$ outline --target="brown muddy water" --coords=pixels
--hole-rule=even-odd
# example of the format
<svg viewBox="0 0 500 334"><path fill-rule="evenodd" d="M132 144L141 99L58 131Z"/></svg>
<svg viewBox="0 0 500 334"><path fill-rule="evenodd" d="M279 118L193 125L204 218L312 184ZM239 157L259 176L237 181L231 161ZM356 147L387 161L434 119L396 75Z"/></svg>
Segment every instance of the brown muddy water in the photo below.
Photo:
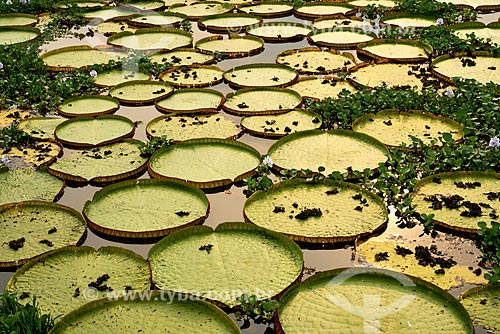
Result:
<svg viewBox="0 0 500 334"><path fill-rule="evenodd" d="M452 257L460 265L477 268L480 254L472 241L467 239L440 232L437 238L433 239L428 236L422 235L422 230L419 226L412 229L401 229L396 226L394 216L390 216L388 227L381 235L376 237L381 239L396 238L407 243L429 246L434 244L448 257ZM353 253L353 245L334 247L325 245L314 249L303 249L305 262L305 277L317 272L338 268L354 266L359 260ZM207 195L210 202L210 214L204 224L213 227L223 222L234 222L243 221L243 205L246 198L241 187L232 186L228 191ZM266 43L264 52L250 57L222 60L215 65L225 70L239 65L253 63L274 63L277 55L282 51L310 46L307 41L303 40L299 42L274 44ZM139 123L134 138L141 140L146 140L145 127L150 120L162 114L152 106L133 107L121 106L116 113ZM90 186L79 188L66 188L64 194L58 202L81 211L85 202L92 199L93 194L101 188ZM85 245L97 248L104 246L113 245L130 249L145 257L153 244L133 244L110 241L96 235L89 230ZM106 37L97 34L93 37L80 40L73 38L60 39L46 46L45 51L71 45L88 45L93 46L106 43ZM237 140L256 148L262 155L266 153L269 147L275 140L259 138L245 134ZM193 43L198 40L212 34L198 29L195 21L192 26L194 38ZM264 334L265 326L252 324L248 329L242 330L246 334ZM275 19L266 19L265 22L281 21L305 23L310 25L310 21L303 21L292 16ZM0 272L0 293L4 289L13 272ZM496 21L500 15L499 13L481 15L480 21L486 23ZM218 90L225 94L234 91L227 84L220 84L211 88ZM452 288L449 292L456 295L472 286L465 284L460 287ZM239 117L226 115L236 123L239 123ZM487 333L482 328L476 328L476 333ZM147 173L140 178L149 178ZM81 32L86 32L85 27Z"/></svg>

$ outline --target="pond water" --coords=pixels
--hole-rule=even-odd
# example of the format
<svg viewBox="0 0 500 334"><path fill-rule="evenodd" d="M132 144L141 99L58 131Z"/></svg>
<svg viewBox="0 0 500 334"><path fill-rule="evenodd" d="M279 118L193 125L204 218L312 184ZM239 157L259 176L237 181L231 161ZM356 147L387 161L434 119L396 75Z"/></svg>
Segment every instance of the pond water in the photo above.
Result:
<svg viewBox="0 0 500 334"><path fill-rule="evenodd" d="M399 229L395 223L395 217L391 216L387 229L378 238L384 239L390 236L399 240L428 246L434 244L448 256L452 256L459 264L476 268L479 261L479 253L472 241L441 232L438 233L438 237L434 239L422 234L422 229L418 227L411 229ZM306 277L315 271L322 271L337 268L353 266L357 261L352 245L336 247L324 245L314 249L304 249ZM205 224L214 227L223 222L236 221L243 221L243 205L246 198L241 187L232 186L228 191L207 195L210 201L210 213ZM311 46L304 40L299 42L272 44L266 42L264 52L254 56L220 61L215 65L225 70L239 65L251 63L274 63L277 54L286 50ZM134 138L141 140L146 140L145 127L150 120L161 115L153 106L131 107L123 106L115 113L139 122ZM101 188L90 186L78 188L66 188L64 194L58 202L81 211L85 202L92 199L93 194ZM96 248L108 245L113 245L128 248L146 257L152 244L133 244L110 241L94 234L89 229L87 238L84 244ZM65 46L86 44L93 46L106 43L106 37L97 34L92 38L85 37L82 41L75 38L67 38L56 41L46 46L46 50L56 49ZM259 138L245 134L237 140L257 149L261 154L265 154L274 140ZM212 34L198 29L197 24L193 23L194 42ZM12 276L12 272L0 272L0 291L3 291L8 280ZM289 21L309 24L310 22L291 17L272 19L266 19L265 22L280 21ZM266 328L262 326L252 325L249 329L245 329L244 333L263 333ZM481 21L487 23L498 20L498 13L482 15ZM215 89L225 94L233 91L227 84L220 84L211 88ZM470 285L450 289L451 294L457 295ZM235 122L239 123L239 116L226 115ZM477 333L485 333L483 329L477 328ZM146 173L140 178L149 178Z"/></svg>

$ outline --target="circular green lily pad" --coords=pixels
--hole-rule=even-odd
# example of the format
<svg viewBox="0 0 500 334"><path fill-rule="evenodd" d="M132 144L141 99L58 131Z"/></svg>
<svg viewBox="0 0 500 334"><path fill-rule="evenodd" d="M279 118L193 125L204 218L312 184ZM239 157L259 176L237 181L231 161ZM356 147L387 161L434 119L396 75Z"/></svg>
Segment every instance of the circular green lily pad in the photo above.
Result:
<svg viewBox="0 0 500 334"><path fill-rule="evenodd" d="M222 82L224 71L215 66L207 65L199 65L195 64L190 66L180 66L172 67L160 74L159 79L177 87L205 87L215 85Z"/></svg>
<svg viewBox="0 0 500 334"><path fill-rule="evenodd" d="M316 47L309 47L300 49L284 51L277 56L276 61L277 63L287 65L300 73L317 74L321 74L332 73L345 70L355 65L354 58L350 53L343 53L333 50L327 50L325 51Z"/></svg>
<svg viewBox="0 0 500 334"><path fill-rule="evenodd" d="M188 226L202 224L208 216L209 208L208 198L201 190L182 183L149 179L131 180L107 186L94 194L92 201L87 201L84 208L83 213L90 228L94 230L107 235L130 238L150 238L164 236L170 233Z"/></svg>
<svg viewBox="0 0 500 334"><path fill-rule="evenodd" d="M125 82L137 80L146 80L150 79L149 74L144 73L133 70L121 69L112 70L98 73L94 81L94 85L101 87L111 87Z"/></svg>
<svg viewBox="0 0 500 334"><path fill-rule="evenodd" d="M275 42L286 42L297 41L301 40L313 30L310 26L303 24L291 22L270 22L251 26L247 28L246 32L250 35L262 38L264 41Z"/></svg>
<svg viewBox="0 0 500 334"><path fill-rule="evenodd" d="M188 18L186 16L178 13L166 12L150 12L152 13L138 14L131 17L126 21L132 26L149 28L154 27L165 27L163 28L172 27L177 27Z"/></svg>
<svg viewBox="0 0 500 334"><path fill-rule="evenodd" d="M175 4L170 6L169 9L170 12L180 13L185 15L191 20L197 20L207 16L228 13L232 11L233 7L231 4L226 3L222 3L214 1L205 1L201 2L197 2L189 5L185 4Z"/></svg>
<svg viewBox="0 0 500 334"><path fill-rule="evenodd" d="M106 64L111 60L118 60L118 58L123 57L125 54L121 52L101 50L92 48L87 45L82 45L78 46L73 46L60 48L43 53L40 57L51 71L74 71L78 68L84 68L96 64Z"/></svg>
<svg viewBox="0 0 500 334"><path fill-rule="evenodd" d="M92 9L100 8L105 7L107 3L105 1L95 0L79 0L73 1L75 0L71 1L59 1L54 5L56 8L67 9L74 5L79 8Z"/></svg>
<svg viewBox="0 0 500 334"><path fill-rule="evenodd" d="M120 32L129 31L133 33L138 29L134 27L130 25L129 25L127 21L116 21L118 22L110 21L106 21L108 22L103 22L99 24L96 26L94 31L97 32L104 34L104 36L110 36Z"/></svg>
<svg viewBox="0 0 500 334"><path fill-rule="evenodd" d="M63 181L47 173L45 169L34 170L30 168L23 169L9 170L0 169L0 189L4 189L0 194L0 205L10 203L14 203L31 200L35 200L54 201L62 195L65 185Z"/></svg>
<svg viewBox="0 0 500 334"><path fill-rule="evenodd" d="M421 180L415 185L412 196L412 202L419 214L434 214L434 220L437 224L453 230L475 234L479 228L477 223L483 221L498 220L498 214L500 211L500 174L483 172L449 172L430 176Z"/></svg>
<svg viewBox="0 0 500 334"><path fill-rule="evenodd" d="M350 28L339 28L337 29L328 29L318 30L309 34L308 39L311 43L316 45L330 47L338 49L351 49L356 47L362 43L368 42L376 38L375 34L371 32L366 32L362 29Z"/></svg>
<svg viewBox="0 0 500 334"><path fill-rule="evenodd" d="M238 66L223 73L224 79L231 85L238 88L249 87L279 87L288 85L296 81L298 77L298 73L296 71L285 65L277 64L261 64L253 64Z"/></svg>
<svg viewBox="0 0 500 334"><path fill-rule="evenodd" d="M121 6L102 8L97 8L99 9L89 11L83 14L84 18L89 21L98 21L119 20L126 19L131 16L140 13L140 9L130 6L121 5Z"/></svg>
<svg viewBox="0 0 500 334"><path fill-rule="evenodd" d="M237 125L227 118L219 114L193 115L174 115L164 115L156 118L149 122L146 128L148 137L161 136L165 135L169 138L173 139L175 142L199 138L208 138L235 139L240 135L241 130Z"/></svg>
<svg viewBox="0 0 500 334"><path fill-rule="evenodd" d="M495 0L445 0L447 1L441 0L436 1L439 2L451 3L459 7L464 7L476 10L476 11L488 13L492 11L496 11L500 8L500 4Z"/></svg>
<svg viewBox="0 0 500 334"><path fill-rule="evenodd" d="M192 43L192 34L181 29L169 28L143 28L133 32L124 32L118 33L108 38L107 43L111 45L127 49L144 50L149 50L172 49L180 47L189 47Z"/></svg>
<svg viewBox="0 0 500 334"><path fill-rule="evenodd" d="M385 145L374 138L367 135L352 131L342 130L325 131L317 130L312 130L295 133L287 136L274 143L269 149L268 154L272 159L274 163L274 167L278 169L305 169L316 170L321 166L325 168L325 172L339 171L344 172L350 167L354 170L362 171L366 168L375 169L380 162L384 162L388 159L389 153Z"/></svg>
<svg viewBox="0 0 500 334"><path fill-rule="evenodd" d="M299 179L276 183L264 192L256 192L245 202L244 211L245 220L262 227L284 234L294 240L313 243L346 242L375 233L386 225L388 217L387 209L382 199L356 185L349 183L332 181L328 180L320 183L312 183Z"/></svg>
<svg viewBox="0 0 500 334"><path fill-rule="evenodd" d="M148 300L132 300L126 297L118 300L103 299L89 303L79 308L62 318L54 327L51 332L55 334L78 334L103 332L124 333L129 331L136 333L173 333L176 329L193 334L215 333L222 334L241 334L240 330L233 320L221 310L212 304L198 300L192 300L183 296L172 293L168 295L161 291L150 291Z"/></svg>
<svg viewBox="0 0 500 334"><path fill-rule="evenodd" d="M278 312L278 327L285 334L295 334L316 331L329 334L338 333L380 333L403 334L414 332L429 333L433 332L447 334L472 334L474 331L471 319L461 304L450 294L434 285L420 279L393 271L369 268L342 268L316 274L288 290L282 298Z"/></svg>
<svg viewBox="0 0 500 334"><path fill-rule="evenodd" d="M149 290L151 277L148 265L143 257L127 249L111 246L103 247L97 250L89 246L73 247L69 246L52 251L34 259L25 265L12 276L7 286L7 291L17 293L18 298L19 303L25 303L35 296L41 312L55 316L64 315L91 301L108 296L113 292L120 296L127 290ZM27 294L31 298L19 299L22 294Z"/></svg>
<svg viewBox="0 0 500 334"><path fill-rule="evenodd" d="M148 159L142 156L139 147L142 142L134 139L124 139L123 141L89 150L73 152L69 157L58 161L48 167L49 173L65 180L80 183L87 183L100 184L118 181L141 174L146 168Z"/></svg>
<svg viewBox="0 0 500 334"><path fill-rule="evenodd" d="M16 203L0 205L0 267L16 267L26 263L29 259L54 249L70 245L80 244L86 237L86 226L85 221L80 213L73 209L56 203L39 201L27 201Z"/></svg>
<svg viewBox="0 0 500 334"><path fill-rule="evenodd" d="M263 17L268 18L287 16L293 13L293 4L289 2L279 1L260 1L258 2L254 2L250 4L243 5L238 7L238 11Z"/></svg>
<svg viewBox="0 0 500 334"><path fill-rule="evenodd" d="M320 116L315 113L301 109L296 109L286 113L275 115L268 115L244 117L241 120L241 126L248 132L253 135L274 138L279 138L291 133L319 128L322 124Z"/></svg>
<svg viewBox="0 0 500 334"><path fill-rule="evenodd" d="M63 148L55 142L49 141L44 141L42 142L36 142L31 144L30 147L12 147L7 153L1 153L17 167L38 167L51 164L59 157L62 155Z"/></svg>
<svg viewBox="0 0 500 334"><path fill-rule="evenodd" d="M176 91L169 96L156 102L155 106L157 110L163 113L169 113L174 112L178 114L183 113L191 114L192 113L203 113L216 112L220 107L224 99L224 95L217 91L208 89L188 88L183 88Z"/></svg>
<svg viewBox="0 0 500 334"><path fill-rule="evenodd" d="M163 148L155 152L150 159L148 170L153 177L168 180L181 180L198 187L206 189L224 187L240 181L252 174L260 162L260 154L253 148L245 144L231 140L206 138L204 139L195 139L181 142L175 145Z"/></svg>
<svg viewBox="0 0 500 334"><path fill-rule="evenodd" d="M411 136L414 136L427 143L430 144L432 140L437 140L443 133L450 133L454 140L460 140L463 136L462 128L460 124L450 119L419 111L413 111L403 112L393 109L380 111L378 114L368 114L360 117L353 122L352 127L353 131L364 133L377 139L389 146L400 146L402 142L408 145L412 143Z"/></svg>
<svg viewBox="0 0 500 334"><path fill-rule="evenodd" d="M266 115L284 113L300 106L302 100L300 95L296 92L292 90L284 88L276 88L270 87L268 88L249 88L241 89L233 93L228 94L222 107L226 111L233 114L249 116L250 115Z"/></svg>
<svg viewBox="0 0 500 334"><path fill-rule="evenodd" d="M252 15L244 13L226 13L222 14L207 16L199 19L198 24L199 28L214 33L240 33L244 31L247 27L262 23L262 18Z"/></svg>
<svg viewBox="0 0 500 334"><path fill-rule="evenodd" d="M29 42L35 40L40 36L40 30L36 28L31 27L15 26L10 26L4 27L0 26L0 45L11 45L19 43Z"/></svg>
<svg viewBox="0 0 500 334"><path fill-rule="evenodd" d="M488 284L484 286L472 288L466 291L460 296L459 300L468 312L475 323L477 323L493 333L500 331L500 325L498 321L497 310L500 303L500 283L495 284Z"/></svg>
<svg viewBox="0 0 500 334"><path fill-rule="evenodd" d="M58 113L64 116L68 117L91 116L96 116L104 114L113 113L120 108L119 101L112 97L100 95L88 95L84 96L80 96L67 99L62 105L58 107Z"/></svg>
<svg viewBox="0 0 500 334"><path fill-rule="evenodd" d="M27 133L36 140L42 140L55 139L54 132L55 128L61 123L67 119L59 117L33 117L31 118L25 119L19 122L19 129Z"/></svg>
<svg viewBox="0 0 500 334"><path fill-rule="evenodd" d="M494 22L487 25L481 22L465 22L463 23L455 24L448 26L454 33L456 35L462 39L466 39L468 34L474 34L477 38L490 39L492 43L500 44L500 22Z"/></svg>
<svg viewBox="0 0 500 334"><path fill-rule="evenodd" d="M244 57L257 54L263 51L264 47L264 42L261 38L250 36L229 35L227 39L220 35L215 35L198 40L195 44L196 48L204 51L215 52L219 52L229 58Z"/></svg>
<svg viewBox="0 0 500 334"><path fill-rule="evenodd" d="M441 56L435 59L431 65L431 72L440 78L448 82L453 83L452 78L457 77L468 79L474 79L483 84L490 82L500 84L500 56L487 52L473 52L472 54L462 53L458 53L452 56L448 55Z"/></svg>
<svg viewBox="0 0 500 334"><path fill-rule="evenodd" d="M416 74L420 74L418 70L414 70L414 65L410 64L384 63L362 63L351 68L349 72L349 78L353 83L363 87L373 88L378 86L399 87L417 87L418 89L422 89L423 83L421 79L416 76ZM386 74L390 72L390 76Z"/></svg>
<svg viewBox="0 0 500 334"><path fill-rule="evenodd" d="M316 19L311 23L314 28L322 30L322 29L345 28L355 28L362 29L366 31L372 31L376 28L368 21L364 21L360 18L352 17L349 18L332 16L334 17L321 17Z"/></svg>
<svg viewBox="0 0 500 334"><path fill-rule="evenodd" d="M229 307L239 306L238 298L244 294L257 296L257 300L264 300L278 295L301 276L303 265L303 255L299 247L290 240L279 234L244 223L224 223L217 226L215 230L207 226L191 227L171 234L153 246L148 255L148 259L151 265L153 282L158 289L191 293L196 296L215 301ZM274 270L268 270L271 265Z"/></svg>
<svg viewBox="0 0 500 334"><path fill-rule="evenodd" d="M104 115L93 117L78 117L67 120L56 127L55 131L55 135L58 141L62 143L64 146L78 148L90 148L110 144L133 136L135 131L135 126L134 122L127 118L122 116L112 115Z"/></svg>
<svg viewBox="0 0 500 334"><path fill-rule="evenodd" d="M376 60L388 60L398 62L424 62L428 60L429 56L432 52L432 47L425 43L419 41L407 40L399 40L382 39L360 44L359 44L356 51L357 51L358 56L364 56Z"/></svg>
<svg viewBox="0 0 500 334"><path fill-rule="evenodd" d="M156 53L149 56L152 62L163 63L169 63L176 66L189 66L195 64L207 65L214 62L215 58L214 54L211 52L187 48L177 48L171 51Z"/></svg>
<svg viewBox="0 0 500 334"><path fill-rule="evenodd" d="M327 77L321 78L311 76L307 77L303 77L299 78L298 82L286 88L294 90L300 94L304 98L310 98L320 100L324 100L328 98L337 99L340 93L344 90L354 93L358 90L347 81L340 81L333 77Z"/></svg>
<svg viewBox="0 0 500 334"><path fill-rule="evenodd" d="M295 6L293 12L296 17L310 20L315 19L319 17L323 17L341 14L343 14L347 16L355 12L355 7L351 5L345 3L333 2L311 2L309 3L305 3L301 5Z"/></svg>
<svg viewBox="0 0 500 334"><path fill-rule="evenodd" d="M165 6L165 5L164 1L154 1L138 0L134 0L132 1L128 1L127 0L126 5L137 8L138 9L142 11L157 11L162 10Z"/></svg>
<svg viewBox="0 0 500 334"><path fill-rule="evenodd" d="M401 28L410 28L412 27L417 28L421 28L428 27L433 25L437 25L437 21L438 17L436 16L425 15L421 15L413 13L395 13L393 14L389 14L382 17L381 20L382 23L390 25L397 26Z"/></svg>
<svg viewBox="0 0 500 334"><path fill-rule="evenodd" d="M152 104L156 101L169 95L173 92L173 88L167 83L158 81L142 80L136 80L132 81L129 81L116 85L109 90L109 94L124 104L137 105L141 105Z"/></svg>
<svg viewBox="0 0 500 334"><path fill-rule="evenodd" d="M38 17L35 15L28 14L22 13L11 13L7 14L1 14L0 17L0 27L15 26L32 26L36 25L38 21Z"/></svg>

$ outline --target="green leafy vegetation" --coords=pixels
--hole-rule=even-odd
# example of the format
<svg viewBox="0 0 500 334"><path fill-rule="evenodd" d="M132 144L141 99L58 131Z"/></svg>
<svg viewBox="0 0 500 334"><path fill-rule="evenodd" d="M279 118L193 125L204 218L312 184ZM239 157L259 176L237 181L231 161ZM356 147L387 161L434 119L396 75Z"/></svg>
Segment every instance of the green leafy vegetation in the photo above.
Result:
<svg viewBox="0 0 500 334"><path fill-rule="evenodd" d="M443 19L443 24L449 24L462 22L475 21L477 18L477 12L467 8L460 8L450 3L446 3L429 0L406 0L400 2L396 8L396 11L437 16Z"/></svg>
<svg viewBox="0 0 500 334"><path fill-rule="evenodd" d="M235 313L236 318L245 321L241 327L242 329L250 327L250 319L257 323L270 324L274 316L275 312L279 306L279 302L276 300L269 300L259 301L256 295L252 295L250 296L246 295L242 295L239 300L240 300L240 310Z"/></svg>
<svg viewBox="0 0 500 334"><path fill-rule="evenodd" d="M264 156L261 164L257 168L255 174L251 176L244 179L243 181L247 188L244 191L245 195L248 197L255 192L259 190L265 190L269 188L274 182L267 176L271 174L270 169L273 165L272 161L270 157Z"/></svg>
<svg viewBox="0 0 500 334"><path fill-rule="evenodd" d="M154 152L163 147L165 147L171 145L173 140L168 138L164 135L160 137L152 137L151 140L147 141L146 143L142 143L139 147L141 151L141 155L145 157L150 157Z"/></svg>
<svg viewBox="0 0 500 334"><path fill-rule="evenodd" d="M491 272L485 274L485 278L494 283L500 282L500 223L495 221L491 221L491 225L490 227L484 222L477 223L481 230L478 231L479 239L479 246L481 251L483 255L483 261L486 266L491 267Z"/></svg>
<svg viewBox="0 0 500 334"><path fill-rule="evenodd" d="M25 132L19 129L17 122L13 122L10 126L0 129L0 150L8 150L12 147L28 147L31 141L31 137Z"/></svg>

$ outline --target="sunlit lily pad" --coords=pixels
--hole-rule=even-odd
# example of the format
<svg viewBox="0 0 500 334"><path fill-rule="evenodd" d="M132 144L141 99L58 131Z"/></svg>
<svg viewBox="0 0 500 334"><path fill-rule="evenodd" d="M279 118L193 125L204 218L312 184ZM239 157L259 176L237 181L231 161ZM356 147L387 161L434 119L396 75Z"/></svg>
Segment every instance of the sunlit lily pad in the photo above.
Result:
<svg viewBox="0 0 500 334"><path fill-rule="evenodd" d="M62 105L58 107L58 113L67 117L90 116L96 116L104 114L113 113L120 108L119 100L108 96L98 95L84 95L86 96L81 96L70 98L64 101Z"/></svg>
<svg viewBox="0 0 500 334"><path fill-rule="evenodd" d="M213 33L240 33L244 31L247 27L255 25L262 23L262 18L253 15L242 13L226 13L222 14L207 16L202 18L198 21L198 25L202 30L206 30Z"/></svg>
<svg viewBox="0 0 500 334"><path fill-rule="evenodd" d="M94 31L100 32L106 36L110 36L114 34L126 31L134 32L138 29L134 27L129 25L126 21L120 21L116 22L112 21L108 21L100 23L96 26Z"/></svg>
<svg viewBox="0 0 500 334"><path fill-rule="evenodd" d="M289 2L277 1L260 1L253 3L249 4L240 6L237 9L242 12L250 14L256 15L267 18L276 17L287 16L293 13L293 4Z"/></svg>
<svg viewBox="0 0 500 334"><path fill-rule="evenodd" d="M348 15L354 13L355 7L346 3L334 2L310 2L300 5L294 6L293 14L299 18L307 19L311 20L316 18L341 14Z"/></svg>
<svg viewBox="0 0 500 334"><path fill-rule="evenodd" d="M127 22L131 25L139 27L162 27L166 28L171 27L178 27L183 21L187 19L186 16L178 13L166 12L152 12L148 13L135 15L129 18Z"/></svg>
<svg viewBox="0 0 500 334"><path fill-rule="evenodd" d="M393 109L380 111L376 114L367 114L355 120L352 125L354 131L361 132L376 138L388 146L400 146L402 142L408 145L412 143L410 136L414 136L430 145L432 140L436 140L445 133L451 133L453 140L460 140L463 136L462 128L460 124L448 118L440 117L420 111L413 111L403 112Z"/></svg>
<svg viewBox="0 0 500 334"><path fill-rule="evenodd" d="M169 63L175 66L187 66L191 65L196 64L206 65L214 62L215 58L214 54L211 52L187 48L177 48L171 51L156 53L149 56L152 62L163 63Z"/></svg>
<svg viewBox="0 0 500 334"><path fill-rule="evenodd" d="M229 93L226 98L222 106L224 110L230 113L238 115L264 115L284 113L301 105L302 100L300 95L296 92L292 90L284 88L247 88L238 90L234 93Z"/></svg>
<svg viewBox="0 0 500 334"><path fill-rule="evenodd" d="M479 228L477 223L483 221L498 220L500 209L499 191L500 187L500 174L496 173L478 172L451 172L429 176L419 181L415 186L412 196L412 202L419 214L434 214L434 220L437 224L453 230L469 233L476 233Z"/></svg>
<svg viewBox="0 0 500 334"><path fill-rule="evenodd" d="M73 46L60 48L43 53L40 57L47 66L49 70L56 71L73 71L79 68L84 68L96 64L105 64L112 60L116 60L126 55L122 52L104 50L92 48L87 45L81 45L79 46Z"/></svg>
<svg viewBox="0 0 500 334"><path fill-rule="evenodd" d="M277 63L287 65L301 73L316 74L321 74L332 73L344 70L355 65L353 55L346 53L340 53L334 50L324 50L315 47L313 48L305 48L293 50L288 50L278 54L276 61Z"/></svg>
<svg viewBox="0 0 500 334"><path fill-rule="evenodd" d="M159 79L177 87L205 87L215 85L222 82L224 71L215 66L207 65L200 65L196 64L189 66L180 66L172 67L160 74Z"/></svg>
<svg viewBox="0 0 500 334"><path fill-rule="evenodd" d="M288 87L290 89L294 90L300 94L304 98L310 98L320 100L324 100L328 98L337 99L339 94L344 90L346 90L352 93L356 92L358 90L347 81L340 81L337 79L330 77L319 78L317 77L310 76L308 77L301 77L298 82Z"/></svg>
<svg viewBox="0 0 500 334"><path fill-rule="evenodd" d="M156 101L169 95L173 92L173 88L168 84L164 82L148 80L136 80L132 81L129 81L116 85L109 90L109 94L124 104L137 105L141 105L152 104Z"/></svg>
<svg viewBox="0 0 500 334"><path fill-rule="evenodd" d="M40 30L36 28L30 27L26 27L10 26L4 27L0 26L0 45L11 45L21 43L30 42L36 39L40 36Z"/></svg>
<svg viewBox="0 0 500 334"><path fill-rule="evenodd" d="M288 85L296 81L298 77L298 73L296 71L285 65L270 63L272 64L266 64L254 64L238 66L223 73L224 79L231 85L238 88L251 87L279 87Z"/></svg>
<svg viewBox="0 0 500 334"><path fill-rule="evenodd" d="M224 95L218 91L207 89L187 88L183 88L176 91L171 95L156 102L155 105L160 112L167 113L175 112L176 113L205 113L216 112L221 106L224 99Z"/></svg>
<svg viewBox="0 0 500 334"><path fill-rule="evenodd" d="M279 138L291 133L319 128L322 124L320 116L315 113L301 109L296 109L286 113L277 115L268 115L243 117L241 121L241 126L248 132L254 135L273 138Z"/></svg>
<svg viewBox="0 0 500 334"><path fill-rule="evenodd" d="M253 148L245 144L231 140L204 138L206 139L195 139L181 142L175 145L163 148L155 152L150 160L148 171L152 177L169 180L183 180L195 186L206 189L224 187L239 181L252 174L254 169L260 164L260 154Z"/></svg>
<svg viewBox="0 0 500 334"><path fill-rule="evenodd" d="M338 49L351 49L357 46L362 43L368 42L376 38L375 34L371 32L365 32L364 30L355 28L339 28L337 29L326 29L320 30L313 32L308 35L308 40L312 43L317 45L322 46L330 47Z"/></svg>
<svg viewBox="0 0 500 334"><path fill-rule="evenodd" d="M490 284L480 287L476 287L466 291L460 296L459 300L468 312L475 323L477 323L493 333L497 333L500 329L500 325L496 311L498 310L498 305L500 305L500 283Z"/></svg>
<svg viewBox="0 0 500 334"><path fill-rule="evenodd" d="M94 83L96 86L103 87L108 87L115 86L121 83L136 80L147 80L150 78L149 74L143 73L136 70L132 70L124 68L119 69L102 72L99 72L96 77Z"/></svg>
<svg viewBox="0 0 500 334"><path fill-rule="evenodd" d="M219 52L230 58L237 57L244 57L257 54L263 51L264 47L264 41L260 38L252 36L248 36L230 35L227 39L220 35L215 35L198 40L195 44L196 49L212 52Z"/></svg>
<svg viewBox="0 0 500 334"><path fill-rule="evenodd" d="M0 27L15 26L32 26L36 25L38 21L38 17L35 15L28 14L22 13L10 13L6 14L1 14L0 17Z"/></svg>
<svg viewBox="0 0 500 334"><path fill-rule="evenodd" d="M217 226L215 230L207 226L191 227L171 234L153 246L148 255L153 275L153 282L158 289L192 293L199 297L209 299L230 307L239 305L238 298L244 294L257 296L257 300L263 300L276 296L299 278L303 267L303 256L301 250L296 244L279 234L244 223L224 223ZM267 270L272 264L273 270Z"/></svg>
<svg viewBox="0 0 500 334"><path fill-rule="evenodd" d="M417 28L421 28L428 27L433 25L437 25L437 21L438 17L436 16L425 15L421 15L413 13L396 13L392 14L389 14L382 17L381 20L382 23L400 27L401 28L410 28L412 27Z"/></svg>
<svg viewBox="0 0 500 334"><path fill-rule="evenodd" d="M500 22L494 22L487 25L483 23L479 22L467 22L463 23L455 24L448 27L453 30L454 34L463 39L466 39L468 35L474 34L474 37L486 39L484 40L490 39L492 43L500 44Z"/></svg>
<svg viewBox="0 0 500 334"><path fill-rule="evenodd" d="M317 29L322 29L345 28L355 28L362 29L366 31L373 31L375 27L368 21L363 21L362 19L354 17L338 17L335 16L331 17L321 17L316 19L312 22L312 26Z"/></svg>
<svg viewBox="0 0 500 334"><path fill-rule="evenodd" d="M16 122L20 122L23 120L28 119L32 117L32 113L31 110L19 109L9 109L5 110L0 110L0 129L6 127L10 126L12 123Z"/></svg>
<svg viewBox="0 0 500 334"><path fill-rule="evenodd" d="M140 11L139 9L131 6L117 6L115 7L110 7L89 11L83 14L84 18L85 18L89 21L100 21L117 20L126 19L131 16L139 13Z"/></svg>
<svg viewBox="0 0 500 334"><path fill-rule="evenodd" d="M108 38L107 43L111 45L127 49L144 50L149 50L172 49L180 47L189 47L192 43L192 34L181 29L169 28L143 28L133 32L122 32L114 35Z"/></svg>
<svg viewBox="0 0 500 334"><path fill-rule="evenodd" d="M164 8L166 6L165 5L164 1L160 1L160 0L156 1L138 0L131 0L133 1L128 1L125 3L129 6L134 7L142 11L158 11Z"/></svg>
<svg viewBox="0 0 500 334"><path fill-rule="evenodd" d="M399 1L397 0L349 0L348 3L349 4L354 6L357 7L365 8L371 5L376 6L383 6L389 9L396 7L399 3Z"/></svg>
<svg viewBox="0 0 500 334"><path fill-rule="evenodd" d="M349 73L349 79L356 84L365 87L373 88L378 86L399 87L416 87L422 90L423 84L421 78L417 77L416 74L420 75L419 70L413 70L414 65L408 64L386 63L363 63L352 68ZM386 74L390 72L390 76Z"/></svg>
<svg viewBox="0 0 500 334"><path fill-rule="evenodd" d="M58 1L54 6L58 8L65 9L69 8L73 5L80 8L91 9L99 8L103 7L107 4L105 1L95 0L76 0L71 1Z"/></svg>
<svg viewBox="0 0 500 334"><path fill-rule="evenodd" d="M56 203L39 201L27 201L16 203L0 205L0 250L0 267L16 267L26 263L29 259L54 249L70 245L77 245L85 239L86 227L85 221L81 214L73 209Z"/></svg>
<svg viewBox="0 0 500 334"><path fill-rule="evenodd" d="M418 41L408 40L399 40L381 39L365 43L359 44L357 48L357 54L363 56L378 60L387 60L401 62L424 62L428 60L429 56L432 52L432 47L429 45Z"/></svg>
<svg viewBox="0 0 500 334"><path fill-rule="evenodd" d="M203 17L231 12L234 7L230 4L213 1L205 1L186 5L188 4L175 4L169 7L170 12L180 13L185 15L191 20L197 20Z"/></svg>
<svg viewBox="0 0 500 334"><path fill-rule="evenodd" d="M15 165L19 167L29 166L33 167L37 167L50 164L56 160L62 153L63 149L60 145L54 142L47 141L31 143L29 147L13 147L7 152L1 153Z"/></svg>
<svg viewBox="0 0 500 334"><path fill-rule="evenodd" d="M163 236L180 229L190 226L202 224L208 215L209 209L208 197L200 190L182 183L148 179L142 180L130 180L107 186L94 194L92 201L87 201L84 208L83 213L91 229L107 235L129 238L150 238Z"/></svg>
<svg viewBox="0 0 500 334"><path fill-rule="evenodd" d="M156 118L149 122L146 128L147 133L149 137L166 135L167 137L176 141L182 141L191 139L202 138L236 139L242 130L233 122L220 114L207 114L205 115L164 115Z"/></svg>
<svg viewBox="0 0 500 334"><path fill-rule="evenodd" d="M32 138L36 140L40 140L55 139L54 132L55 128L61 123L67 119L59 117L32 117L27 119L26 119L19 122L19 129L29 134Z"/></svg>
<svg viewBox="0 0 500 334"><path fill-rule="evenodd" d="M148 159L142 156L139 148L141 141L133 139L125 139L120 142L88 150L72 152L69 157L59 160L50 166L48 170L51 174L68 181L79 183L87 183L100 184L118 181L141 174L145 170Z"/></svg>
<svg viewBox="0 0 500 334"><path fill-rule="evenodd" d="M441 0L437 0L437 2L440 2L451 3L457 6L471 8L469 9L474 9L478 11L486 12L497 11L500 9L500 5L497 0L445 0L447 1Z"/></svg>
<svg viewBox="0 0 500 334"><path fill-rule="evenodd" d="M289 135L277 141L269 148L268 155L272 158L275 168L279 169L283 168L288 169L308 169L315 171L321 166L325 168L325 173L336 171L344 172L350 167L354 170L362 171L366 168L374 169L377 168L379 163L384 162L388 159L389 153L385 145L374 138L367 135L352 131L342 130L325 131L315 130L303 131Z"/></svg>
<svg viewBox="0 0 500 334"><path fill-rule="evenodd" d="M286 42L297 41L301 40L313 30L310 26L303 24L291 22L268 22L266 23L253 25L246 30L247 34L261 38L265 41L274 42Z"/></svg>

